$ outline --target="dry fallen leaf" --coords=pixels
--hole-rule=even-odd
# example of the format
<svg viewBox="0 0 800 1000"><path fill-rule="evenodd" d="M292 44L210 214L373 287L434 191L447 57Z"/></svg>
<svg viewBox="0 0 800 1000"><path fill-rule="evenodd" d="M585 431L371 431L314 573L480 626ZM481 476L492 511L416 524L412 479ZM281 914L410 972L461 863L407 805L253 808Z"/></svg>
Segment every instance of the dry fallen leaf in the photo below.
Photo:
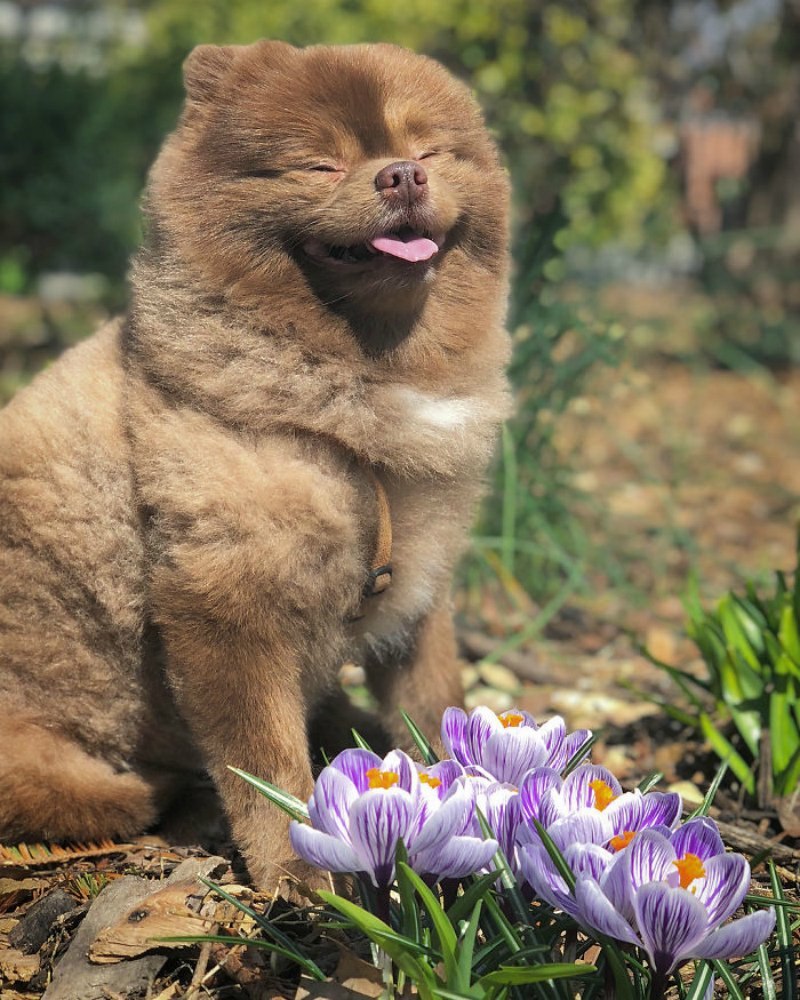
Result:
<svg viewBox="0 0 800 1000"><path fill-rule="evenodd" d="M156 939L167 937L181 937L194 936L208 933L214 921L211 917L202 915L188 905L189 898L197 896L200 888L194 878L165 886L134 905L123 918L100 933L89 950L90 961L97 963L110 963L137 956L155 947L181 947L186 945L179 942L164 942Z"/></svg>

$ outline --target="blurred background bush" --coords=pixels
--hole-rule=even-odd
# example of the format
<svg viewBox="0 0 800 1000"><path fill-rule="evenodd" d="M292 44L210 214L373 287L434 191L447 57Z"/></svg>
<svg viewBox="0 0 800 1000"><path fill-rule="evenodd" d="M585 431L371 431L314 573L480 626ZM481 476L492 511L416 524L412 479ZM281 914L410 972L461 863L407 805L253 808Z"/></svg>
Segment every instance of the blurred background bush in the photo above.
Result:
<svg viewBox="0 0 800 1000"><path fill-rule="evenodd" d="M139 239L138 197L149 165L181 102L180 64L196 42L240 43L273 36L298 44L389 40L429 53L471 82L507 158L515 189L515 277L509 324L517 346L512 370L520 410L506 431L496 481L464 573L470 582L500 581L505 592L525 591L547 608L581 585L595 554L574 509L575 468L554 442L554 419L578 399L588 374L641 352L709 365L779 371L800 358L800 129L798 116L800 12L799 0L437 0L406 0L401 6L380 0L154 0L136 3L0 0L0 393L4 399L62 347L86 333L104 313L124 307L126 260Z"/></svg>

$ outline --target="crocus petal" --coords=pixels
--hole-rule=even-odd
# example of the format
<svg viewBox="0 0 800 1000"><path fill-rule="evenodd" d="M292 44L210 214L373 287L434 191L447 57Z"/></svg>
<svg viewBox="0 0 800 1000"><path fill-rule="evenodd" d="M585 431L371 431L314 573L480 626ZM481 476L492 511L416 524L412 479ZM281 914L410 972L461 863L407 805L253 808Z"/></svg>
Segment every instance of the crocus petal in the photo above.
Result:
<svg viewBox="0 0 800 1000"><path fill-rule="evenodd" d="M681 888L674 888L663 882L652 882L642 886L634 896L634 910L636 922L645 948L655 969L662 974L670 973L684 956L694 955L700 942L705 936L708 930L707 914L704 906L693 894Z"/></svg>
<svg viewBox="0 0 800 1000"><path fill-rule="evenodd" d="M686 822L671 835L670 839L678 857L682 857L687 853L692 853L698 857L704 862L711 857L725 853L725 847L716 824L710 819L706 817L698 817Z"/></svg>
<svg viewBox="0 0 800 1000"><path fill-rule="evenodd" d="M718 958L725 959L749 955L769 937L774 929L776 917L774 908L770 908L749 914L711 932L693 949L692 954L683 957L714 959Z"/></svg>
<svg viewBox="0 0 800 1000"><path fill-rule="evenodd" d="M440 782L436 789L440 799L446 794L456 779L463 776L465 772L463 766L455 760L445 759L423 769L421 773L436 779Z"/></svg>
<svg viewBox="0 0 800 1000"><path fill-rule="evenodd" d="M611 836L610 826L602 813L590 808L581 808L572 814L561 818L547 828L547 832L562 853L572 844L588 844L603 845L608 842Z"/></svg>
<svg viewBox="0 0 800 1000"><path fill-rule="evenodd" d="M584 745L592 737L592 732L587 729L578 729L567 735L564 742L565 759L568 763L572 758ZM591 748L586 748L582 756L583 757L589 754Z"/></svg>
<svg viewBox="0 0 800 1000"><path fill-rule="evenodd" d="M359 794L365 792L369 787L368 771L373 768L381 768L382 764L381 758L373 752L359 748L350 748L339 753L331 762L329 766L345 775L353 784Z"/></svg>
<svg viewBox="0 0 800 1000"><path fill-rule="evenodd" d="M682 801L679 793L669 792L649 792L641 796L642 808L638 830L659 826L673 827L680 817L682 808Z"/></svg>
<svg viewBox="0 0 800 1000"><path fill-rule="evenodd" d="M569 811L562 793L562 787L553 785L542 792L539 803L538 812L538 820L541 825L548 829L557 821L567 816Z"/></svg>
<svg viewBox="0 0 800 1000"><path fill-rule="evenodd" d="M425 823L414 836L410 836L406 845L409 851L422 851L433 845L440 845L456 831L460 833L468 826L475 807L474 799L462 788L456 788L438 807L430 812Z"/></svg>
<svg viewBox="0 0 800 1000"><path fill-rule="evenodd" d="M289 832L290 841L294 851L299 857L324 870L335 872L357 872L365 870L364 863L350 845L337 838L298 821L291 821Z"/></svg>
<svg viewBox="0 0 800 1000"><path fill-rule="evenodd" d="M537 767L526 774L519 786L520 806L524 818L528 823L535 819L540 821L540 810L542 797L549 788L561 789L562 780L557 771L549 767Z"/></svg>
<svg viewBox="0 0 800 1000"><path fill-rule="evenodd" d="M749 864L741 854L721 854L710 858L704 864L705 876L690 887L706 908L710 927L715 928L730 916L739 907L750 885L751 875Z"/></svg>
<svg viewBox="0 0 800 1000"><path fill-rule="evenodd" d="M483 758L485 744L493 733L503 732L504 728L495 713L485 706L478 706L471 712L467 722L466 742L469 762L485 765Z"/></svg>
<svg viewBox="0 0 800 1000"><path fill-rule="evenodd" d="M641 819L642 815L643 796L634 792L626 792L613 799L603 811L603 815L610 824L613 831L613 836L617 836L627 831L639 831L642 827Z"/></svg>
<svg viewBox="0 0 800 1000"><path fill-rule="evenodd" d="M444 841L410 857L411 866L418 872L434 875L439 879L463 877L481 870L492 867L492 860L498 848L497 840L490 839L484 840L477 837L465 836L453 836Z"/></svg>
<svg viewBox="0 0 800 1000"><path fill-rule="evenodd" d="M591 783L597 780L603 781L609 788L615 797L622 794L622 789L616 777L606 768L599 765L583 764L565 778L562 794L568 811L589 806L594 807L596 802L596 795Z"/></svg>
<svg viewBox="0 0 800 1000"><path fill-rule="evenodd" d="M637 945L641 943L628 922L619 914L594 880L589 878L578 879L575 887L576 917L586 928L604 934L617 940Z"/></svg>
<svg viewBox="0 0 800 1000"><path fill-rule="evenodd" d="M602 891L616 911L626 918L631 923L633 919L633 890L630 873L630 860L627 850L614 855L605 872L599 881Z"/></svg>
<svg viewBox="0 0 800 1000"><path fill-rule="evenodd" d="M388 753L381 763L380 770L391 771L398 774L398 787L416 796L418 794L419 778L417 768L407 753L397 748Z"/></svg>
<svg viewBox="0 0 800 1000"><path fill-rule="evenodd" d="M610 852L601 847L594 844L574 844L563 851L563 857L577 878L587 877L591 878L599 883L601 878L608 868L614 857Z"/></svg>
<svg viewBox="0 0 800 1000"><path fill-rule="evenodd" d="M559 716L554 716L538 728L538 732L544 742L547 752L547 757L544 763L560 772L568 761L564 745L566 730L564 719Z"/></svg>
<svg viewBox="0 0 800 1000"><path fill-rule="evenodd" d="M575 902L563 878L557 871L551 859L541 844L521 845L518 854L518 865L521 876L533 889L536 895L547 902L556 909L560 909L573 916L575 912Z"/></svg>
<svg viewBox="0 0 800 1000"><path fill-rule="evenodd" d="M345 772L332 765L324 768L318 777L309 807L309 815L314 826L319 829L350 843L350 809L359 794L357 787Z"/></svg>
<svg viewBox="0 0 800 1000"><path fill-rule="evenodd" d="M644 830L636 835L624 854L625 861L620 862L626 865L631 884L634 890L646 883L663 880L675 871L673 863L676 859L675 851L669 840L660 832L653 830Z"/></svg>
<svg viewBox="0 0 800 1000"><path fill-rule="evenodd" d="M443 714L441 729L442 742L448 754L463 765L474 763L467 750L466 740L467 722L467 716L464 710L456 707L447 707Z"/></svg>
<svg viewBox="0 0 800 1000"><path fill-rule="evenodd" d="M499 843L504 855L513 869L515 868L516 842L516 834L521 818L518 792L512 785L496 783L487 788L484 794L479 796L479 805L491 831Z"/></svg>
<svg viewBox="0 0 800 1000"><path fill-rule="evenodd" d="M519 726L501 730L492 734L484 744L482 765L501 782L508 782L518 786L526 772L530 769L544 764L548 756L548 752L538 732L529 727Z"/></svg>
<svg viewBox="0 0 800 1000"><path fill-rule="evenodd" d="M390 884L394 876L394 862L397 843L400 838L406 839L414 817L414 808L410 794L394 786L388 789L377 789L367 792L358 798L351 808L351 835L353 847L359 856L367 862L361 869L368 872L376 886L385 886Z"/></svg>

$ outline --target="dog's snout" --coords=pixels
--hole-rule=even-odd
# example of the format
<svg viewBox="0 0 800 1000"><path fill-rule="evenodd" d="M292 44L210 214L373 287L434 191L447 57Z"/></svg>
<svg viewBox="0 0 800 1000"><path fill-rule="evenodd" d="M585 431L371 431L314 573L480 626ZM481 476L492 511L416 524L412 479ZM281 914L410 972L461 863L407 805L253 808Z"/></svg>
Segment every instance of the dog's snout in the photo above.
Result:
<svg viewBox="0 0 800 1000"><path fill-rule="evenodd" d="M425 192L428 178L424 167L419 163L412 161L397 161L382 168L375 177L375 187L384 197L398 198L410 204L419 199Z"/></svg>

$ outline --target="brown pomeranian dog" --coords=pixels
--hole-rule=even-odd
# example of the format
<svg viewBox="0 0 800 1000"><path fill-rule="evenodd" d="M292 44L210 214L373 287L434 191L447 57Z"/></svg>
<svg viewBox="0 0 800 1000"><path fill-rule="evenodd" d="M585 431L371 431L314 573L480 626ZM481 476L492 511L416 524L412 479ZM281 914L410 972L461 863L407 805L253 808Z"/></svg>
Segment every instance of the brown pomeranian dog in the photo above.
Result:
<svg viewBox="0 0 800 1000"><path fill-rule="evenodd" d="M286 818L227 767L239 766L303 798L311 792L314 724L332 750L345 740L351 722L337 676L347 657L363 663L389 742L408 743L398 706L435 738L442 709L462 699L448 593L507 402L503 321L507 276L507 180L470 91L433 61L389 45L306 48L268 41L242 47L199 46L185 61L186 107L152 169L145 198L148 239L133 263L131 311L67 353L0 413L0 840L128 837L155 824L203 772L210 775L254 881L270 888L286 873L309 876L289 849Z"/></svg>

